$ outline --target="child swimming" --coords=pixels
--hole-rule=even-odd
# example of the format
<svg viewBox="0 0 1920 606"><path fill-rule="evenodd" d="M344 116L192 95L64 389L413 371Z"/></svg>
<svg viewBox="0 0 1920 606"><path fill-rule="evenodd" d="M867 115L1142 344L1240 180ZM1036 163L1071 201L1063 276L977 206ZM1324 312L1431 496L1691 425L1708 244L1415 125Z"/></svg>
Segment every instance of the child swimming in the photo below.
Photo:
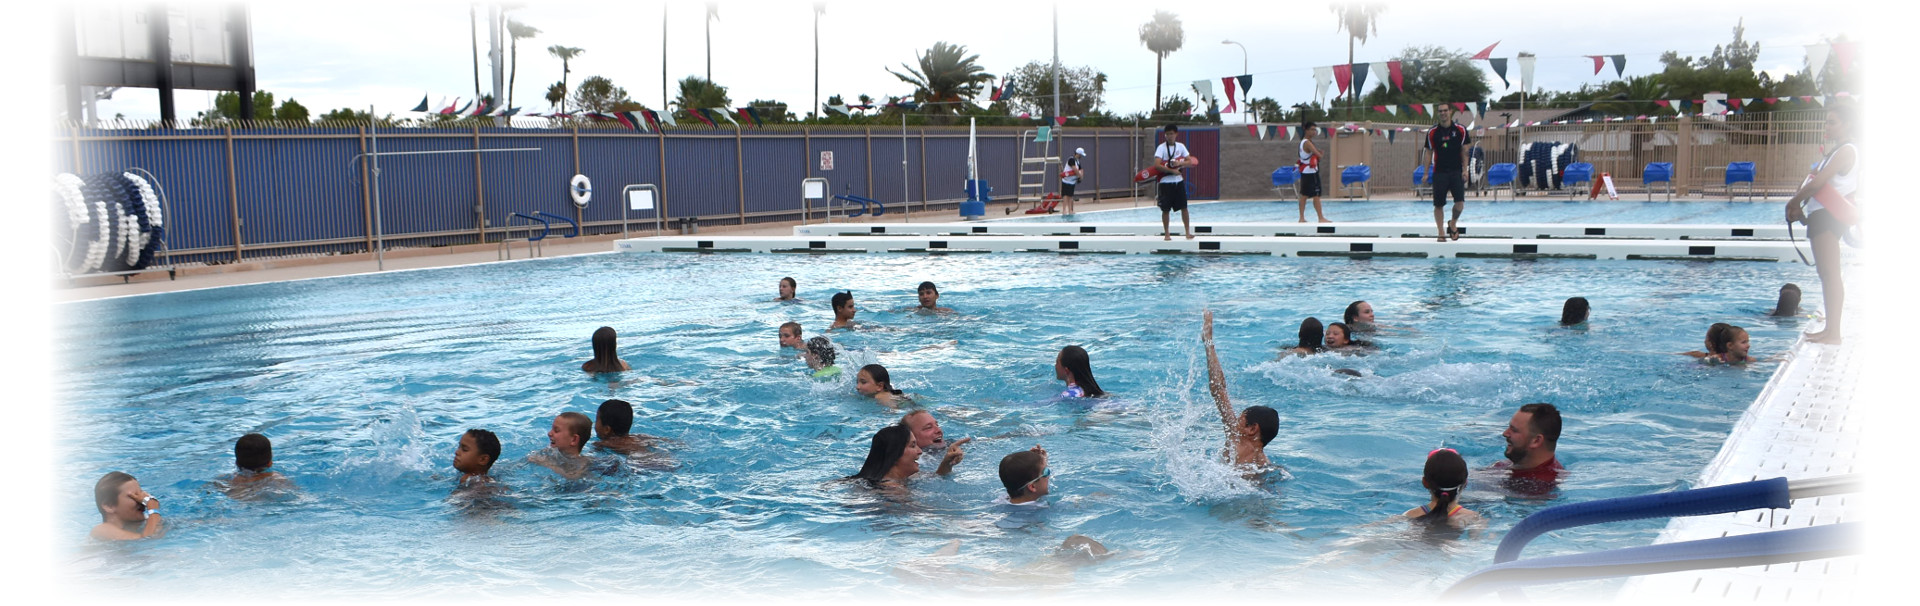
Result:
<svg viewBox="0 0 1920 606"><path fill-rule="evenodd" d="M1067 387L1060 397L1067 398L1091 397L1098 398L1107 395L1095 380L1091 368L1088 354L1081 346L1065 346L1057 355L1055 362L1056 379L1066 381Z"/></svg>
<svg viewBox="0 0 1920 606"><path fill-rule="evenodd" d="M1301 322L1298 333L1298 340L1296 346L1283 351L1283 355L1288 353L1302 355L1309 355L1325 351L1324 340L1324 329L1318 318L1310 317ZM1208 312L1208 318L1212 317Z"/></svg>
<svg viewBox="0 0 1920 606"><path fill-rule="evenodd" d="M843 370L835 364L837 354L831 342L823 336L815 336L806 341L806 351L803 356L812 371L812 378L818 380L827 380L839 376Z"/></svg>
<svg viewBox="0 0 1920 606"><path fill-rule="evenodd" d="M1749 337L1744 328L1724 323L1716 323L1710 326L1705 338L1705 351L1691 351L1680 354L1698 358L1707 363L1744 364L1753 360L1749 355Z"/></svg>
<svg viewBox="0 0 1920 606"><path fill-rule="evenodd" d="M938 301L940 293L932 281L924 281L917 287L917 296L919 304L915 311L921 313L952 313L953 309L939 306Z"/></svg>
<svg viewBox="0 0 1920 606"><path fill-rule="evenodd" d="M95 488L96 507L101 514L102 522L90 531L89 536L97 540L112 541L129 540L158 537L165 533L158 499L144 491L133 476L124 472L114 471L106 474L97 481Z"/></svg>
<svg viewBox="0 0 1920 606"><path fill-rule="evenodd" d="M830 325L829 330L840 329L850 329L854 327L854 317L857 313L851 292L847 291L832 295L830 302L835 318L834 322Z"/></svg>
<svg viewBox="0 0 1920 606"><path fill-rule="evenodd" d="M237 471L228 484L227 494L234 498L245 498L254 495L257 490L272 487L290 487L290 482L282 475L270 470L273 464L272 444L268 438L258 433L248 433L235 442L234 452Z"/></svg>
<svg viewBox="0 0 1920 606"><path fill-rule="evenodd" d="M1330 351L1339 350L1350 350L1360 348L1372 348L1372 343L1353 338L1351 328L1346 324L1337 322L1326 326L1324 337L1325 349Z"/></svg>
<svg viewBox="0 0 1920 606"><path fill-rule="evenodd" d="M469 429L460 438L453 460L453 466L461 475L457 483L457 488L472 488L490 484L494 481L488 474L493 464L499 457L501 450L500 442L493 432L483 429Z"/></svg>
<svg viewBox="0 0 1920 606"><path fill-rule="evenodd" d="M1584 324L1589 320L1590 306L1588 300L1583 297L1571 297L1566 299L1563 305L1562 315L1559 322L1560 326L1571 327Z"/></svg>
<svg viewBox="0 0 1920 606"><path fill-rule="evenodd" d="M872 438L869 452L860 470L844 479L864 481L869 488L904 488L907 479L919 471L918 461L921 451L909 429L897 424L880 429Z"/></svg>
<svg viewBox="0 0 1920 606"><path fill-rule="evenodd" d="M1429 530L1445 529L1456 535L1461 531L1471 529L1473 537L1477 538L1487 524L1482 516L1458 504L1458 499L1468 479L1468 470L1464 459L1453 449L1443 448L1429 452L1424 468L1422 483L1430 492L1429 503L1407 510L1403 516L1417 526L1425 525Z"/></svg>
<svg viewBox="0 0 1920 606"><path fill-rule="evenodd" d="M792 277L784 277L780 279L778 286L778 296L772 301L785 302L797 302L801 300L796 297L797 283Z"/></svg>
<svg viewBox="0 0 1920 606"><path fill-rule="evenodd" d="M889 408L897 408L902 404L912 400L903 391L893 388L890 378L890 373L880 364L869 364L861 368L857 374L855 388L861 395L874 398L878 403Z"/></svg>
<svg viewBox="0 0 1920 606"><path fill-rule="evenodd" d="M1210 389L1225 427L1226 447L1222 454L1234 465L1249 465L1262 468L1272 465L1263 449L1277 435L1278 421L1277 411L1267 406L1251 406L1238 415L1234 414L1227 391L1224 372L1220 365L1213 338L1213 315L1209 309L1203 312L1202 339L1207 358Z"/></svg>
<svg viewBox="0 0 1920 606"><path fill-rule="evenodd" d="M1007 454L999 464L998 475L1007 494L996 499L997 504L1044 506L1040 499L1049 493L1051 471L1048 465L1048 453L1037 443L1032 449Z"/></svg>
<svg viewBox="0 0 1920 606"><path fill-rule="evenodd" d="M654 438L642 435L629 434L633 422L634 412L630 403L617 399L607 399L599 407L595 416L594 430L598 440L595 444L600 448L627 455L646 451Z"/></svg>
<svg viewBox="0 0 1920 606"><path fill-rule="evenodd" d="M617 356L617 336L614 328L603 326L594 332L592 339L593 359L582 364L582 371L589 373L601 373L625 371L630 369L629 365Z"/></svg>
<svg viewBox="0 0 1920 606"><path fill-rule="evenodd" d="M590 461L581 451L591 435L593 423L586 415L576 412L564 412L554 418L547 434L550 448L532 453L528 457L529 462L551 469L568 480L576 480L586 476Z"/></svg>

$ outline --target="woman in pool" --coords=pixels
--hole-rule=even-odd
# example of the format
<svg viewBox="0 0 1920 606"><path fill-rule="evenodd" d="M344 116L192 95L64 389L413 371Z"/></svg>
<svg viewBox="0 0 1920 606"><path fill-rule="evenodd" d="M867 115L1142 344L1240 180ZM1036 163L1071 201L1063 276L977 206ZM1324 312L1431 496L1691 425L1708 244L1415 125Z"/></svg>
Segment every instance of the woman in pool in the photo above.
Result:
<svg viewBox="0 0 1920 606"><path fill-rule="evenodd" d="M869 487L880 488L889 486L904 487L906 480L919 470L917 462L921 451L908 428L894 423L880 430L872 438L869 452L860 470L855 474L846 477L847 480L864 480Z"/></svg>
<svg viewBox="0 0 1920 606"><path fill-rule="evenodd" d="M1572 327L1584 324L1588 321L1590 309L1589 302L1583 297L1572 297L1567 299L1563 305L1562 315L1559 324L1564 327Z"/></svg>
<svg viewBox="0 0 1920 606"><path fill-rule="evenodd" d="M1459 505L1457 501L1468 479L1469 472L1463 458L1452 449L1442 448L1429 452L1424 469L1422 483L1430 492L1430 503L1406 511L1403 516L1415 525L1424 525L1427 529L1448 532L1454 534L1464 530L1472 530L1471 536L1477 537L1486 525L1485 519L1478 514Z"/></svg>
<svg viewBox="0 0 1920 606"><path fill-rule="evenodd" d="M1055 365L1056 378L1067 382L1067 388L1060 396L1064 398L1089 397L1103 397L1105 393L1095 380L1091 371L1088 353L1080 346L1066 346L1057 354Z"/></svg>
<svg viewBox="0 0 1920 606"><path fill-rule="evenodd" d="M811 337L806 342L806 351L802 355L812 371L812 378L819 380L827 380L841 375L842 369L835 364L837 353L829 340L822 336Z"/></svg>
<svg viewBox="0 0 1920 606"><path fill-rule="evenodd" d="M1353 301L1345 310L1343 316L1343 322L1354 332L1371 332L1375 331L1374 320L1374 309L1367 301Z"/></svg>
<svg viewBox="0 0 1920 606"><path fill-rule="evenodd" d="M617 356L617 338L616 331L610 327L603 326L596 330L592 337L593 359L583 363L582 370L588 373L605 373L625 371L630 369L629 365Z"/></svg>
<svg viewBox="0 0 1920 606"><path fill-rule="evenodd" d="M890 380L890 373L880 364L870 364L859 368L856 379L856 391L862 395L873 398L880 404L889 408L898 408L901 404L911 400L900 390L894 389Z"/></svg>
<svg viewBox="0 0 1920 606"><path fill-rule="evenodd" d="M792 277L784 277L780 279L778 287L778 295L774 301L781 302L797 302L801 300L796 297L797 283Z"/></svg>
<svg viewBox="0 0 1920 606"><path fill-rule="evenodd" d="M1337 322L1326 326L1324 334L1325 350L1349 352L1363 348L1372 348L1372 343L1353 338L1352 332L1347 324Z"/></svg>
<svg viewBox="0 0 1920 606"><path fill-rule="evenodd" d="M1299 329L1297 345L1282 352L1303 355L1309 355L1326 351L1324 340L1324 330L1321 323L1317 318L1309 317L1302 322Z"/></svg>

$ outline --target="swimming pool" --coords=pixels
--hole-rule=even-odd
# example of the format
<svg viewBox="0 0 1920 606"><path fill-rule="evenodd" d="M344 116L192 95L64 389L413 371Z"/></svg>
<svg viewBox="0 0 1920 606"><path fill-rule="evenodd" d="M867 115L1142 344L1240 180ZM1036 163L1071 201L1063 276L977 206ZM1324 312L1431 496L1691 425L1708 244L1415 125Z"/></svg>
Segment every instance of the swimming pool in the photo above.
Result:
<svg viewBox="0 0 1920 606"><path fill-rule="evenodd" d="M89 435L69 441L55 470L62 569L81 587L107 595L229 596L236 586L263 597L440 598L609 593L721 598L997 596L1014 583L1037 583L1062 598L1141 597L1203 587L1238 597L1356 596L1423 600L1491 559L1500 532L1548 503L1510 498L1480 482L1464 500L1491 520L1491 536L1432 546L1387 527L1355 528L1425 502L1417 479L1427 450L1453 446L1476 468L1502 458L1499 433L1518 404L1548 400L1567 412L1559 457L1573 470L1556 503L1688 487L1775 367L1709 368L1672 353L1696 348L1711 321L1747 326L1756 356L1782 352L1801 323L1762 318L1782 281L1818 289L1811 268L1789 264L983 255L979 257L607 254L194 291L67 304L61 314L60 410ZM911 501L892 501L832 480L857 470L872 432L897 418L841 383L816 384L776 349L775 326L796 319L811 337L830 320L825 300L837 289L851 289L869 330L834 336L858 363L877 360L938 415L949 438L978 437L954 479L915 479ZM522 462L558 411L591 411L608 396L635 402L637 432L670 438L674 470L636 469L582 483L560 483ZM1284 427L1266 451L1292 478L1251 485L1210 457L1221 441L1197 337L1201 307L1211 307L1235 405L1276 407ZM128 470L165 502L172 528L163 540L114 545L90 544L92 482L110 469ZM1353 298L1371 300L1386 331L1375 356L1274 359L1306 315L1331 321ZM453 445L469 426L495 430L505 447L495 473L513 488L508 509L464 509L449 499ZM300 486L283 502L232 502L209 484L232 469L232 440L252 430L273 438L277 468ZM996 508L998 458L1040 442L1052 453L1053 505L1036 516ZM1566 531L1534 543L1529 556L1648 544L1665 524L1658 520ZM1050 361L1065 344L1086 346L1110 399L1090 406L1058 401ZM1076 571L1008 577L1074 532L1095 537L1123 555ZM581 375L590 332L604 324L620 330L622 356L635 367L617 386ZM921 279L939 283L953 318L905 314ZM1564 297L1592 299L1595 321L1584 333L1552 328ZM1533 596L1591 597L1618 585L1592 582L1530 591ZM797 278L804 304L769 303L777 277ZM1365 372L1354 381L1330 373L1337 366ZM929 557L957 538L957 556Z"/></svg>
<svg viewBox="0 0 1920 606"><path fill-rule="evenodd" d="M1462 222L1511 223L1720 224L1778 225L1783 222L1783 201L1761 202L1666 201L1644 202L1630 196L1618 201L1569 201L1564 196L1556 198L1529 197L1524 199L1493 201L1469 198L1462 213ZM1427 200L1343 200L1325 198L1322 207L1330 220L1338 222L1422 222L1432 220L1432 204ZM1300 217L1297 200L1269 202L1218 202L1196 203L1191 206L1196 221L1213 223L1295 221ZM1085 212L1070 216L1055 214L1045 216L1002 218L1009 221L1083 222L1158 222L1161 216L1150 197L1141 200L1138 208ZM1310 204L1306 212L1309 220L1315 219ZM1445 211L1451 217L1451 201Z"/></svg>

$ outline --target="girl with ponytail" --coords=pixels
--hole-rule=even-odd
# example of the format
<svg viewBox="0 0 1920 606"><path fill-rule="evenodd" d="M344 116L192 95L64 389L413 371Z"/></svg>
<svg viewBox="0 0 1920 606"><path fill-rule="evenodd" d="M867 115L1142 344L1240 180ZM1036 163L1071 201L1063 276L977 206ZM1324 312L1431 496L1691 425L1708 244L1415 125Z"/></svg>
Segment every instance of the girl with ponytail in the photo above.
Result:
<svg viewBox="0 0 1920 606"><path fill-rule="evenodd" d="M1473 529L1473 536L1478 536L1485 526L1484 518L1460 505L1458 500L1468 478L1468 470L1463 458L1454 449L1442 448L1430 452L1425 463L1422 484L1429 490L1431 497L1428 504L1408 510L1404 516L1415 524L1435 531L1457 533L1463 530Z"/></svg>

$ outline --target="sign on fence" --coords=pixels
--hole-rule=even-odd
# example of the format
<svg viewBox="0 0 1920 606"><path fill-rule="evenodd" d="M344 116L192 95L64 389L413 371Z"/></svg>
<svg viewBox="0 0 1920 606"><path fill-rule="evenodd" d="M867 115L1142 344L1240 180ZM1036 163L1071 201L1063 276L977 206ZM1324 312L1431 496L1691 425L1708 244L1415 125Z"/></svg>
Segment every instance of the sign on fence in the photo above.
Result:
<svg viewBox="0 0 1920 606"><path fill-rule="evenodd" d="M820 170L825 171L832 171L834 168L834 159L832 151L821 151Z"/></svg>

